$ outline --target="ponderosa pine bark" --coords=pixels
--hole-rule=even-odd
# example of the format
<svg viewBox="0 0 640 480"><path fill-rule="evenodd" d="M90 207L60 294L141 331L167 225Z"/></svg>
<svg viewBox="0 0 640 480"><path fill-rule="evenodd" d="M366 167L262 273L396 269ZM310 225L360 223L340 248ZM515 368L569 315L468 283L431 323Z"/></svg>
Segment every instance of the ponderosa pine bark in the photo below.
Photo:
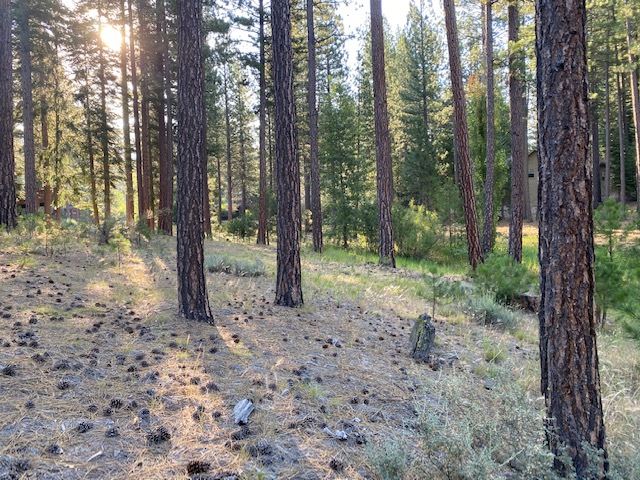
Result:
<svg viewBox="0 0 640 480"><path fill-rule="evenodd" d="M453 98L454 110L454 145L457 161L458 184L463 202L466 229L469 263L474 270L482 260L482 255L476 217L476 207L469 149L468 130L464 89L460 61L459 45L454 4L452 0L443 0L444 8Z"/></svg>
<svg viewBox="0 0 640 480"><path fill-rule="evenodd" d="M165 76L168 72L168 53L165 46L164 24L166 20L165 5L164 0L156 0L156 20L155 43L156 47L155 56L155 71L154 86L157 129L158 160L159 166L159 185L158 230L168 235L172 235L173 231L173 170L169 154L169 134L167 126L166 115L167 106L165 101L166 83L170 80Z"/></svg>
<svg viewBox="0 0 640 480"><path fill-rule="evenodd" d="M138 206L138 215L139 221L146 219L146 212L143 182L143 172L141 139L140 122L140 113L138 89L138 76L137 71L135 46L136 42L135 38L133 18L132 5L133 0L127 0L128 11L129 33L129 50L131 70L132 95L133 105L134 129L136 158L136 182Z"/></svg>
<svg viewBox="0 0 640 480"><path fill-rule="evenodd" d="M610 95L610 85L609 58L610 50L608 40L607 45L605 64L605 130L604 134L605 138L605 150L604 154L605 158L604 193L604 200L608 199L610 195L611 183L611 145L610 134L611 130Z"/></svg>
<svg viewBox="0 0 640 480"><path fill-rule="evenodd" d="M217 205L217 218L219 227L222 223L222 200L221 177L221 167L220 156L216 155L216 182L217 187L216 191Z"/></svg>
<svg viewBox="0 0 640 480"><path fill-rule="evenodd" d="M634 126L636 134L634 135L635 157L636 191L636 207L640 212L640 134L637 133L640 132L640 94L638 84L638 80L637 59L633 49L635 40L631 20L627 15L625 22L627 42L627 47L630 72L629 76L632 101L632 110Z"/></svg>
<svg viewBox="0 0 640 480"><path fill-rule="evenodd" d="M395 257L392 218L393 186L391 155L391 146L390 142L385 71L383 21L381 7L381 0L371 0L370 4L371 14L371 44L374 106L376 153L376 169L379 234L379 260L381 264L395 268Z"/></svg>
<svg viewBox="0 0 640 480"><path fill-rule="evenodd" d="M22 96L23 124L23 149L25 165L24 171L25 183L25 207L27 213L33 214L38 212L36 170L35 151L34 128L33 88L32 75L31 38L29 19L30 15L28 2L24 1L19 3L18 11L19 47Z"/></svg>
<svg viewBox="0 0 640 480"><path fill-rule="evenodd" d="M231 166L232 155L231 151L232 147L231 142L231 129L229 104L228 81L228 67L224 74L224 80L223 84L224 92L225 116L226 149L227 197L227 203L228 215L227 220L232 220L233 218L232 173L232 164Z"/></svg>
<svg viewBox="0 0 640 480"><path fill-rule="evenodd" d="M169 205L171 212L169 221L173 223L174 181L175 172L174 165L174 132L173 128L174 124L173 109L175 103L172 88L171 58L169 48L169 38L167 26L165 0L163 0L161 15L164 64L164 86L166 101L166 140L167 170L166 183L163 189L164 197L164 204ZM211 236L211 227L210 218L209 218L207 235ZM207 199L208 197L208 188L207 190Z"/></svg>
<svg viewBox="0 0 640 480"><path fill-rule="evenodd" d="M584 0L536 0L536 42L538 109L538 147L540 167L539 248L541 279L541 300L539 312L540 333L541 389L547 408L546 428L549 447L556 458L554 466L563 475L568 473L560 456L569 456L579 478L605 479L607 467L594 312L594 247L592 205L592 171L589 152L589 116L586 51L586 9ZM604 455L594 455L599 450Z"/></svg>
<svg viewBox="0 0 640 480"><path fill-rule="evenodd" d="M296 152L295 123L295 108L293 74L293 54L291 36L291 17L289 0L273 0L271 11L274 92L275 106L275 171L277 187L277 257L276 304L291 307L302 305L303 299L301 284L300 241L301 230L300 171L299 161Z"/></svg>
<svg viewBox="0 0 640 480"><path fill-rule="evenodd" d="M111 202L110 189L111 185L110 170L109 148L107 114L106 99L106 63L104 55L104 47L102 37L100 33L102 29L102 2L98 0L98 27L99 33L97 41L99 62L98 75L100 86L100 135L102 154L103 191L104 213L104 221L111 217Z"/></svg>
<svg viewBox="0 0 640 480"><path fill-rule="evenodd" d="M494 235L494 207L493 203L495 176L495 97L493 55L492 0L484 0L485 38L485 57L486 79L486 100L487 120L486 129L486 166L484 190L484 220L482 240L482 247L483 255L487 255L493 249Z"/></svg>
<svg viewBox="0 0 640 480"><path fill-rule="evenodd" d="M625 204L626 202L626 175L625 168L626 146L624 99L624 79L621 73L617 72L616 75L617 101L618 130L619 146L619 176L620 182L619 199L620 203ZM616 62L618 58L617 49L616 46Z"/></svg>
<svg viewBox="0 0 640 480"><path fill-rule="evenodd" d="M177 186L178 190L177 203L178 207L177 224L177 265L179 310L181 315L188 319L213 322L209 304L204 269L203 177L203 159L205 140L203 124L205 120L203 40L202 29L202 0L182 0L177 3L178 24L178 139Z"/></svg>
<svg viewBox="0 0 640 480"><path fill-rule="evenodd" d="M90 193L94 223L99 226L100 222L97 195L97 185L95 167L95 158L93 144L93 127L91 119L91 108L89 76L89 69L85 62L84 69L84 75L85 83L84 87L85 93L84 100L85 100L84 104L86 128L85 132L89 165L90 189ZM85 49L88 49L87 45L85 45Z"/></svg>
<svg viewBox="0 0 640 480"><path fill-rule="evenodd" d="M308 103L309 121L310 163L310 202L312 217L312 227L313 249L317 252L322 252L323 246L323 224L321 204L320 183L320 171L318 141L318 112L316 98L316 90L317 86L316 77L316 43L314 21L313 0L306 0L307 18L308 71L307 99Z"/></svg>
<svg viewBox="0 0 640 480"><path fill-rule="evenodd" d="M266 154L266 104L265 45L264 22L265 24L264 0L259 0L259 76L259 194L258 217L257 245L266 245L267 241L267 177ZM218 161L218 189L220 187L219 160Z"/></svg>
<svg viewBox="0 0 640 480"><path fill-rule="evenodd" d="M592 186L593 193L593 209L597 208L602 202L600 175L600 162L599 139L599 134L597 110L594 100L593 102L592 100L590 112L591 116L590 120L591 134L591 150L593 187Z"/></svg>
<svg viewBox="0 0 640 480"><path fill-rule="evenodd" d="M141 99L140 103L141 117L141 144L143 203L145 213L143 218L146 219L148 228L153 229L155 225L152 165L151 154L150 123L150 73L149 71L150 37L147 24L147 5L146 0L137 0L138 14L140 33L138 37L140 54L139 58L140 70L140 85Z"/></svg>
<svg viewBox="0 0 640 480"><path fill-rule="evenodd" d="M0 226L12 230L17 224L16 211L15 168L13 134L13 102L11 28L11 0L0 0Z"/></svg>
<svg viewBox="0 0 640 480"><path fill-rule="evenodd" d="M40 161L43 175L43 200L45 217L50 218L52 211L52 190L50 182L50 157L48 151L49 147L48 111L49 109L47 100L43 94L40 99L40 114L41 136L41 144ZM45 81L44 80L41 75L41 81Z"/></svg>
<svg viewBox="0 0 640 480"><path fill-rule="evenodd" d="M508 6L509 71L509 96L510 118L511 154L511 211L509 231L509 253L516 262L522 262L522 237L524 214L524 197L525 193L524 184L527 178L526 173L527 145L525 109L523 104L526 100L524 94L522 69L524 60L521 53L517 51L515 46L519 38L519 23L518 0L511 0Z"/></svg>
<svg viewBox="0 0 640 480"><path fill-rule="evenodd" d="M125 171L125 211L126 221L128 225L132 225L134 221L134 200L133 183L132 160L132 150L130 130L130 120L129 99L128 84L127 61L126 24L125 4L124 0L120 0L120 15L121 31L120 60L121 84L122 111Z"/></svg>

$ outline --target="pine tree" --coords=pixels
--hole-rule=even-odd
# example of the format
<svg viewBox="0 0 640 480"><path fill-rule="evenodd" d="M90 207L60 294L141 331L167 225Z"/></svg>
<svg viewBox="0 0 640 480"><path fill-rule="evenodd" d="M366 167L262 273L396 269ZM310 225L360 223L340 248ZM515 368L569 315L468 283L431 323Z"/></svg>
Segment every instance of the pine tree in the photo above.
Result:
<svg viewBox="0 0 640 480"><path fill-rule="evenodd" d="M568 455L578 478L606 479L607 462L596 343L594 309L594 250L592 204L592 170L589 164L589 133L586 49L586 8L583 0L568 3L560 0L536 0L536 37L538 104L538 138L540 166L540 238L539 251L541 278L541 300L539 312L540 332L541 388L547 408L547 441L556 458L554 465L562 475L568 473L565 462L559 457ZM567 44L566 39L570 33L573 40Z"/></svg>
<svg viewBox="0 0 640 480"><path fill-rule="evenodd" d="M16 204L15 173L13 135L12 58L11 25L11 9L10 0L0 0L0 225L8 229L16 227Z"/></svg>
<svg viewBox="0 0 640 480"><path fill-rule="evenodd" d="M293 76L293 55L291 37L291 16L289 0L273 0L271 13L274 97L275 101L275 155L276 159L275 170L277 186L277 232L278 236L277 255L276 304L291 307L302 305L303 299L301 284L300 246L301 224L300 189L300 175L299 160L296 152L295 107Z"/></svg>
<svg viewBox="0 0 640 480"><path fill-rule="evenodd" d="M475 197L469 150L469 139L466 112L465 97L460 62L459 45L456 22L455 9L453 0L444 0L444 7L451 79L454 107L454 133L456 162L458 175L457 181L463 201L469 262L474 270L482 260L482 255L476 219L476 212Z"/></svg>
<svg viewBox="0 0 640 480"><path fill-rule="evenodd" d="M22 98L22 116L24 145L25 173L25 202L26 212L32 214L37 212L39 206L37 200L37 187L35 153L33 92L31 38L30 15L30 5L28 1L19 2L17 13L19 33L19 49Z"/></svg>
<svg viewBox="0 0 640 480"><path fill-rule="evenodd" d="M323 248L323 241L322 226L323 222L322 215L320 187L320 171L318 147L318 113L316 101L316 90L317 86L316 77L316 44L314 18L314 9L313 0L306 0L307 25L308 71L307 93L308 97L309 136L310 154L310 198L312 217L312 225L313 247L315 252L321 252Z"/></svg>
<svg viewBox="0 0 640 480"><path fill-rule="evenodd" d="M393 186L391 156L391 146L389 134L389 123L387 105L387 94L385 73L383 23L380 0L371 0L371 47L375 114L376 146L376 161L379 229L379 260L381 264L395 268L395 260L392 219Z"/></svg>
<svg viewBox="0 0 640 480"><path fill-rule="evenodd" d="M203 155L205 151L205 128L204 77L202 20L202 0L181 0L178 4L178 160L177 180L178 192L177 241L177 264L179 311L187 319L213 322L209 305L204 270L203 180L206 174L203 170Z"/></svg>

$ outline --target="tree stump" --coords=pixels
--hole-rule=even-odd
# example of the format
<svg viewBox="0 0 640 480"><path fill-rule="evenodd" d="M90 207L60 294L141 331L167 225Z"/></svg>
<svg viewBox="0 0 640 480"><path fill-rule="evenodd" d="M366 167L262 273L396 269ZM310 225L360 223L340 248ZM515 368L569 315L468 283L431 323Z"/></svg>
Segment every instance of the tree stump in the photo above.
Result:
<svg viewBox="0 0 640 480"><path fill-rule="evenodd" d="M430 316L426 314L422 314L416 321L414 325L410 336L411 348L411 354L414 359L424 361L428 361L435 342L435 327Z"/></svg>

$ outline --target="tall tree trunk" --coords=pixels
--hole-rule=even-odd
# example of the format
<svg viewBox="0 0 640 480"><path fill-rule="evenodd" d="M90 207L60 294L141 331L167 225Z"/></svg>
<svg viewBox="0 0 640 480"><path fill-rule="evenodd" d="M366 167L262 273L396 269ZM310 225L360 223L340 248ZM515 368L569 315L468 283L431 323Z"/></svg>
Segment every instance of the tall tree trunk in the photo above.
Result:
<svg viewBox="0 0 640 480"><path fill-rule="evenodd" d="M217 201L217 218L219 227L222 223L222 195L221 172L221 165L220 156L216 154L216 183L217 187L216 191Z"/></svg>
<svg viewBox="0 0 640 480"><path fill-rule="evenodd" d="M26 212L32 214L38 211L36 170L35 157L34 120L31 45L31 38L29 20L28 2L21 2L18 11L19 43L21 81L22 92L24 153L25 165L24 173L25 181L25 202Z"/></svg>
<svg viewBox="0 0 640 480"><path fill-rule="evenodd" d="M150 130L150 77L148 69L149 65L150 36L148 31L147 24L146 0L137 0L140 36L139 34L140 62L141 117L141 148L142 170L143 203L145 212L144 217L147 221L148 228L153 229L155 224L154 212L151 151Z"/></svg>
<svg viewBox="0 0 640 480"><path fill-rule="evenodd" d="M527 156L526 121L523 102L526 102L523 86L523 55L515 49L519 38L519 25L518 0L511 0L508 6L509 71L509 79L511 154L511 210L509 234L509 253L517 263L522 261L522 234L524 214L524 197L525 193L524 182L527 181L526 170Z"/></svg>
<svg viewBox="0 0 640 480"><path fill-rule="evenodd" d="M232 149L231 140L231 133L230 114L229 103L228 80L228 68L226 68L224 76L224 92L225 114L226 144L227 181L227 202L228 216L227 220L233 220L233 207L232 182L231 147Z"/></svg>
<svg viewBox="0 0 640 480"><path fill-rule="evenodd" d="M617 87L618 134L619 140L619 174L620 184L619 199L622 204L626 204L626 184L625 161L626 153L625 155L626 145L625 125L624 102L624 87L623 78L620 73L616 73ZM616 48L616 60L617 58L617 46Z"/></svg>
<svg viewBox="0 0 640 480"><path fill-rule="evenodd" d="M178 18L178 152L177 185L178 189L177 242L177 264L179 311L181 315L188 319L213 322L209 305L204 272L203 177L203 157L205 141L203 125L205 121L204 96L204 73L202 19L202 0L182 0L177 3Z"/></svg>
<svg viewBox="0 0 640 480"><path fill-rule="evenodd" d="M164 0L156 0L156 44L155 61L156 65L155 76L156 118L158 127L159 173L159 196L158 229L169 236L173 234L173 201L172 197L173 183L173 170L168 150L169 146L167 126L165 115L166 105L165 98L166 86L168 79L164 77L168 70L168 53L165 46L164 24L166 20L165 5Z"/></svg>
<svg viewBox="0 0 640 480"><path fill-rule="evenodd" d="M145 205L143 178L143 169L141 139L138 87L138 79L136 62L135 41L135 33L133 20L132 5L133 0L128 0L127 4L128 8L129 36L129 49L131 68L134 126L135 141L136 161L136 182L138 206L138 212L139 222L146 218L147 209Z"/></svg>
<svg viewBox="0 0 640 480"><path fill-rule="evenodd" d="M600 175L600 162L599 139L599 135L597 111L595 101L592 101L590 111L591 117L590 121L591 125L591 153L593 177L593 209L597 208L602 202Z"/></svg>
<svg viewBox="0 0 640 480"><path fill-rule="evenodd" d="M259 0L259 49L260 53L259 62L259 166L259 195L257 245L265 245L267 242L267 175L265 135L266 135L266 86L265 65L266 61L265 56L265 40L264 25L265 21L264 0ZM218 187L220 190L220 179L218 177ZM220 177L219 171L219 158L218 161L218 176Z"/></svg>
<svg viewBox="0 0 640 480"><path fill-rule="evenodd" d="M167 118L166 127L166 139L167 145L166 149L167 163L167 180L164 189L165 199L164 203L170 205L171 213L170 222L173 218L174 186L174 132L173 127L174 123L173 116L174 97L172 87L171 61L169 43L165 6L166 0L162 0L162 16L161 20L162 24L164 64L164 85L166 101L166 114ZM211 224L209 218L207 235L211 236ZM205 130L205 145L206 143L206 128Z"/></svg>
<svg viewBox="0 0 640 480"><path fill-rule="evenodd" d="M429 100L427 90L428 78L426 68L426 59L428 54L425 43L425 32L426 28L425 23L424 0L420 0L419 8L420 18L420 41L421 85L421 96L422 118L426 137L430 143L429 115L428 104Z"/></svg>
<svg viewBox="0 0 640 480"><path fill-rule="evenodd" d="M61 162L60 148L62 140L62 133L60 115L61 115L60 100L61 95L60 91L59 78L57 72L54 76L54 84L56 101L54 103L54 160L53 183L52 201L55 212L55 218L60 222L61 216L60 194L62 178L61 168L62 168ZM56 56L57 54L57 44L56 46Z"/></svg>
<svg viewBox="0 0 640 480"><path fill-rule="evenodd" d="M307 0L307 20L308 52L308 84L307 88L309 117L310 166L310 196L312 219L312 227L313 249L317 252L322 252L323 246L323 224L321 204L320 181L320 171L318 141L318 112L316 98L316 91L317 87L316 76L316 43L314 21L313 0Z"/></svg>
<svg viewBox="0 0 640 480"><path fill-rule="evenodd" d="M482 242L482 248L484 256L493 249L494 233L494 220L493 195L495 179L494 167L495 163L495 101L494 78L493 57L492 0L484 0L485 35L486 95L487 124L486 127L486 169L484 189L484 220Z"/></svg>
<svg viewBox="0 0 640 480"><path fill-rule="evenodd" d="M454 145L456 154L459 180L458 182L463 202L466 230L469 261L474 271L478 264L482 262L482 255L476 217L476 208L470 157L465 98L460 61L459 45L454 4L452 0L443 0L444 8L453 98L454 110Z"/></svg>
<svg viewBox="0 0 640 480"><path fill-rule="evenodd" d="M15 169L13 131L12 64L11 29L11 5L10 0L0 0L0 225L8 229L13 229L17 224L16 215Z"/></svg>
<svg viewBox="0 0 640 480"><path fill-rule="evenodd" d="M604 198L608 199L610 195L611 183L611 148L610 133L611 129L610 124L611 124L610 113L610 84L609 61L610 49L607 41L607 49L605 63L605 161Z"/></svg>
<svg viewBox="0 0 640 480"><path fill-rule="evenodd" d="M88 152L90 185L90 193L93 215L94 223L99 226L100 223L97 195L97 185L95 167L95 161L93 143L93 128L91 120L91 107L90 96L89 73L88 67L85 63L85 70L84 74L85 80L85 103L84 107L85 111L87 152ZM89 47L85 44L85 50Z"/></svg>
<svg viewBox="0 0 640 480"><path fill-rule="evenodd" d="M239 130L240 168L240 181L241 201L239 210L242 216L246 213L247 193L247 162L245 141L244 120L243 116L244 112L244 103L242 97L241 80L238 85L237 104L239 123Z"/></svg>
<svg viewBox="0 0 640 480"><path fill-rule="evenodd" d="M301 212L300 199L300 168L296 152L295 123L295 107L293 73L293 54L291 38L290 0L272 0L271 12L274 92L275 100L275 134L277 198L277 232L278 236L277 255L276 304L284 306L294 307L303 304L301 282L300 245Z"/></svg>
<svg viewBox="0 0 640 480"><path fill-rule="evenodd" d="M391 148L389 133L385 71L383 21L381 7L381 0L370 0L371 14L371 42L374 106L376 141L376 170L379 231L379 260L381 264L395 268L395 258L392 219L393 186L392 171Z"/></svg>
<svg viewBox="0 0 640 480"><path fill-rule="evenodd" d="M125 176L125 186L126 190L125 197L125 207L126 221L128 225L133 225L134 219L134 200L133 183L132 160L132 150L130 130L129 103L127 61L126 25L127 21L125 13L125 4L124 0L120 0L121 39L120 56L121 85L123 133L124 144Z"/></svg>
<svg viewBox="0 0 640 480"><path fill-rule="evenodd" d="M50 180L51 174L50 156L48 151L49 147L48 113L49 106L46 99L43 95L40 99L40 111L41 133L41 163L42 167L44 211L46 218L50 217L51 214L52 192Z"/></svg>
<svg viewBox="0 0 640 480"><path fill-rule="evenodd" d="M108 128L106 102L106 76L105 71L106 69L102 36L98 34L98 47L99 67L98 74L100 85L100 133L102 153L103 183L104 209L104 217L105 221L111 217L111 206L110 189L111 185L109 151ZM98 26L100 33L102 29L102 2L98 0Z"/></svg>
<svg viewBox="0 0 640 480"><path fill-rule="evenodd" d="M563 475L568 472L560 456L569 455L578 478L604 479L607 471L606 450L603 458L597 458L585 445L595 449L605 449L605 433L601 400L594 312L594 251L592 205L592 169L589 163L589 132L586 45L586 9L584 0L536 0L536 34L538 113L538 149L540 162L539 251L541 276L540 331L541 385L547 409L547 441L556 458L554 465Z"/></svg>
<svg viewBox="0 0 640 480"><path fill-rule="evenodd" d="M206 237L211 238L212 236L211 214L210 207L210 197L208 171L209 165L209 152L207 142L207 134L208 130L207 126L208 120L207 113L206 94L203 94L202 98L204 115L202 124L203 136L203 146L202 159L203 163L202 168L202 182L203 188L202 192L203 196L203 229ZM203 35L203 44L206 44L206 36Z"/></svg>
<svg viewBox="0 0 640 480"><path fill-rule="evenodd" d="M635 37L632 27L630 18L628 16L625 21L627 41L628 58L630 65L630 78L632 102L633 118L635 132L634 136L635 154L636 193L636 208L640 212L640 96L638 84L638 77L637 60L636 56L633 52Z"/></svg>

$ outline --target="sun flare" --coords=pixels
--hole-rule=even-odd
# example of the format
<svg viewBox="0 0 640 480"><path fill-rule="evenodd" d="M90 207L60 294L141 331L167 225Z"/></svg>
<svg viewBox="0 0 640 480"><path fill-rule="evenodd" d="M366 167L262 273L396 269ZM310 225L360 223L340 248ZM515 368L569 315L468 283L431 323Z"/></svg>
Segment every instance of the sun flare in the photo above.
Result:
<svg viewBox="0 0 640 480"><path fill-rule="evenodd" d="M119 51L121 43L121 34L119 30L109 24L101 24L100 37L104 45L109 49L113 51Z"/></svg>

